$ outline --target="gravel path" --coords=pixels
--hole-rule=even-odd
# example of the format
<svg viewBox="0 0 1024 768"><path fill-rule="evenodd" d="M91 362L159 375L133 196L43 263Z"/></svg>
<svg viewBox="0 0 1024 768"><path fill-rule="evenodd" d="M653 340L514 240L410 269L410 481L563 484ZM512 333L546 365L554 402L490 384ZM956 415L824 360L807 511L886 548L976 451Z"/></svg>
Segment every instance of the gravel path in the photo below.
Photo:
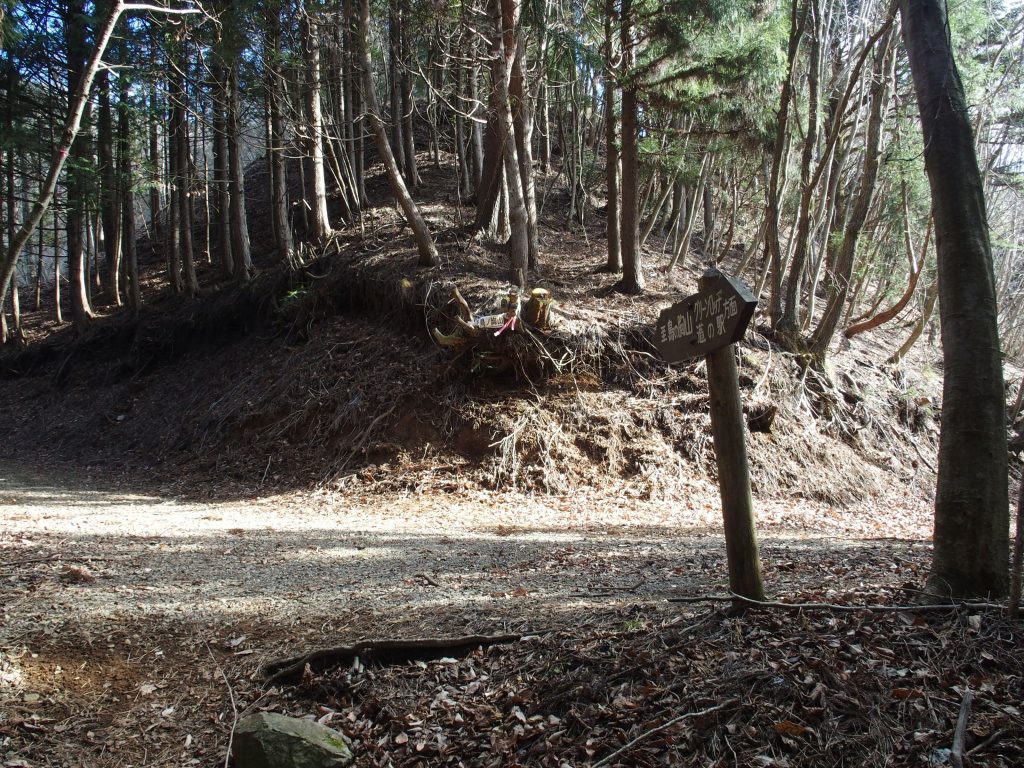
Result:
<svg viewBox="0 0 1024 768"><path fill-rule="evenodd" d="M0 470L0 549L17 614L35 622L57 604L64 620L103 621L140 615L232 619L272 616L279 620L305 615L326 615L358 605L380 610L479 604L515 593L548 602L577 602L593 593L630 593L651 597L687 587L678 567L696 559L720 561L722 545L713 489L698 486L689 499L661 503L604 496L537 497L479 492L459 496L293 495L235 503L196 503L125 491L101 490L81 478L57 483L37 471ZM760 521L768 548L777 540L810 546L820 536L927 536L927 509L878 521L856 511L837 512L808 504L762 503Z"/></svg>
<svg viewBox="0 0 1024 768"><path fill-rule="evenodd" d="M716 490L695 484L686 498L658 501L633 498L628 488L554 498L468 490L465 494L381 495L357 488L343 494L307 493L231 502L181 501L168 492L115 489L85 478L6 466L0 472L0 766L215 765L222 763L234 697L252 702L263 694L252 684L255 669L269 659L366 638L469 634L586 626L592 615L667 610L666 596L722 593L726 573ZM766 581L773 595L797 591L802 585L857 580L860 564L901 579L900 568L918 568L927 545L928 509L894 499L887 515L783 501L758 503ZM880 544L880 537L898 537L904 541Z"/></svg>

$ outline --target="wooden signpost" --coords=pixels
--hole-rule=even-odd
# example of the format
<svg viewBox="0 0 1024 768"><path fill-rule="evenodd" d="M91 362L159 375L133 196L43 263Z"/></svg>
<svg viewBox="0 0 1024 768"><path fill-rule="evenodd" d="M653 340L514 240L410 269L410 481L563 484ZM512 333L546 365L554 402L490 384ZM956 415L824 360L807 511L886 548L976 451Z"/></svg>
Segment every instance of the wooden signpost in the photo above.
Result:
<svg viewBox="0 0 1024 768"><path fill-rule="evenodd" d="M706 356L711 404L711 420L722 504L730 586L734 594L754 600L764 600L764 594L753 512L734 344L742 338L753 315L757 301L743 283L715 269L708 269L698 283L699 292L663 311L656 324L655 345L668 363L678 362L702 355Z"/></svg>

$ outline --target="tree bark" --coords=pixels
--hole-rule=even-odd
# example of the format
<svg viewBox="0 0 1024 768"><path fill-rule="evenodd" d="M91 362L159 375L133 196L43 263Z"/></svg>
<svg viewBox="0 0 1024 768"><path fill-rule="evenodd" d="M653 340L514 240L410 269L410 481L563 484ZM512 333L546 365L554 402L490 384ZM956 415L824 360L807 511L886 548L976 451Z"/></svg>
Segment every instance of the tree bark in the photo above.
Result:
<svg viewBox="0 0 1024 768"><path fill-rule="evenodd" d="M613 30L615 19L615 0L607 0L605 18L605 39L606 43L604 96L606 103L604 112L605 126L606 165L605 170L607 193L606 220L607 242L607 255L605 269L611 273L618 273L622 268L620 225L619 176L619 156L616 132L617 118L615 107L615 95L617 87L612 67L614 52L614 39Z"/></svg>
<svg viewBox="0 0 1024 768"><path fill-rule="evenodd" d="M621 280L616 284L616 289L624 293L637 294L644 292L645 284L639 242L639 220L637 179L638 149L638 112L636 86L630 79L634 55L632 0L622 0L620 24L622 71L622 81L621 132L621 226L620 230L623 273Z"/></svg>
<svg viewBox="0 0 1024 768"><path fill-rule="evenodd" d="M227 107L228 93L227 72L221 59L220 53L215 51L212 56L212 69L215 94L213 100L213 180L216 241L219 251L221 272L227 277L231 277L234 272L231 235L229 155L227 129Z"/></svg>
<svg viewBox="0 0 1024 768"><path fill-rule="evenodd" d="M130 83L126 72L121 72L119 77L118 122L119 158L118 167L119 195L122 241L122 255L126 280L127 302L133 313L137 313L141 308L142 302L137 259L137 239L134 200L134 180L130 94Z"/></svg>
<svg viewBox="0 0 1024 768"><path fill-rule="evenodd" d="M415 202L409 194L398 168L387 137L374 87L368 42L369 18L369 0L360 0L359 11L359 28L356 36L362 70L363 94L368 119L375 136L378 151L389 178L394 196L401 208L409 225L413 232L419 254L419 265L424 266L436 266L438 262L438 254L427 226Z"/></svg>
<svg viewBox="0 0 1024 768"><path fill-rule="evenodd" d="M171 150L175 158L174 191L177 201L178 257L183 270L184 290L189 297L195 297L199 291L194 259L192 187L192 170L187 113L188 97L185 81L188 64L188 41L182 36L177 42L178 50L171 61L170 86L172 105L171 132Z"/></svg>
<svg viewBox="0 0 1024 768"><path fill-rule="evenodd" d="M110 92L109 71L102 71L99 77L99 112L97 124L98 133L97 152L100 169L100 205L108 299L115 306L122 305L120 280L121 272L121 241L119 188L114 160L113 111Z"/></svg>
<svg viewBox="0 0 1024 768"><path fill-rule="evenodd" d="M311 232L313 241L322 243L331 231L328 211L324 159L323 132L323 113L321 99L321 61L317 30L308 8L303 8L301 20L301 30L303 57L305 65L305 82L303 92L306 120L305 128L308 194L312 203Z"/></svg>
<svg viewBox="0 0 1024 768"><path fill-rule="evenodd" d="M93 317L87 282L87 268L84 238L86 225L85 202L88 197L88 182L85 170L91 162L92 153L87 136L79 136L71 144L68 152L72 160L67 179L67 199L66 232L73 321L77 330L83 331ZM68 84L69 94L77 91L85 76L87 54L87 17L83 0L69 0L66 10L65 26ZM86 95L86 105L83 111L83 118L87 119L90 111ZM8 286L5 281L4 292Z"/></svg>
<svg viewBox="0 0 1024 768"><path fill-rule="evenodd" d="M507 45L510 38L515 52L510 71L509 93L513 119L518 164L526 215L526 231L528 251L528 269L533 270L539 264L539 238L532 152L533 114L526 73L527 69L525 40L518 22L518 3L511 0L503 0L503 15L506 20L515 19L511 28L506 35ZM517 5L516 9L510 8L513 4Z"/></svg>
<svg viewBox="0 0 1024 768"><path fill-rule="evenodd" d="M800 178L801 188L795 248L790 262L783 313L779 319L776 330L782 336L789 334L797 337L801 321L799 302L804 275L811 222L811 205L814 187L811 181L811 167L817 147L818 135L818 112L819 90L818 73L821 48L821 35L819 29L819 14L818 3L813 1L808 3L806 13L811 14L810 60L808 64L808 115L801 160Z"/></svg>
<svg viewBox="0 0 1024 768"><path fill-rule="evenodd" d="M404 151L403 126L401 103L401 77L400 73L401 33L400 11L399 0L389 0L388 49L388 77L390 104L390 125L391 147L397 166L408 184L404 162L405 158Z"/></svg>
<svg viewBox="0 0 1024 768"><path fill-rule="evenodd" d="M766 189L766 225L764 239L771 284L769 306L769 316L773 328L777 328L783 315L782 291L782 275L783 263L779 229L780 224L783 168L785 162L790 106L793 97L795 68L801 40L806 25L807 11L799 12L798 3L793 2L791 9L787 73L782 85L769 179Z"/></svg>
<svg viewBox="0 0 1024 768"><path fill-rule="evenodd" d="M288 212L286 149L284 115L282 105L284 98L284 79L281 72L281 41L280 2L269 3L266 14L268 45L271 57L267 75L267 91L270 126L271 213L274 223L275 244L278 258L282 263L291 264L294 260L294 246Z"/></svg>
<svg viewBox="0 0 1024 768"><path fill-rule="evenodd" d="M415 109L415 103L413 99L412 80L409 65L411 54L408 25L409 9L409 0L398 0L399 4L398 35L400 43L398 72L400 81L400 95L404 165L406 179L411 189L416 190L421 185L415 154L415 140L413 128L413 120Z"/></svg>
<svg viewBox="0 0 1024 768"><path fill-rule="evenodd" d="M963 88L953 56L945 5L939 0L900 0L899 5L921 121L927 173L931 190L937 255L944 380L935 513L934 550L929 586L933 593L967 598L1005 596L1008 588L1009 526L1004 387L998 330L995 286L983 187Z"/></svg>
<svg viewBox="0 0 1024 768"><path fill-rule="evenodd" d="M528 228L528 219L512 111L509 86L511 77L511 61L516 55L515 42L519 11L519 0L491 0L495 55L492 60L492 77L497 115L498 136L501 147L508 199L510 227L508 246L511 263L511 281L525 291L530 251Z"/></svg>
<svg viewBox="0 0 1024 768"><path fill-rule="evenodd" d="M243 282L250 280L252 275L251 250L248 231L245 201L244 170L241 151L240 98L238 78L238 64L233 62L228 71L228 97L227 138L229 161L229 207L232 257L235 278Z"/></svg>

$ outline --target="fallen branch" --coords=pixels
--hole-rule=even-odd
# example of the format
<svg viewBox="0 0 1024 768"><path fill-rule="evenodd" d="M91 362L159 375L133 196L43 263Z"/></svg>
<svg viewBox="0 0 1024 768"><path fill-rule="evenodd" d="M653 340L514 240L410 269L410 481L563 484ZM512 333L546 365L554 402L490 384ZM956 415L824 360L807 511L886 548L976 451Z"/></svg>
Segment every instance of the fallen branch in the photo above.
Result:
<svg viewBox="0 0 1024 768"><path fill-rule="evenodd" d="M964 743L968 719L973 698L973 692L968 688L964 693L959 712L957 723L955 729L950 757L950 761L955 768L963 768L964 764Z"/></svg>
<svg viewBox="0 0 1024 768"><path fill-rule="evenodd" d="M265 685L299 677L308 665L312 668L325 669L332 666L350 665L357 656L363 662L371 661L383 664L399 664L414 661L434 660L446 656L469 653L477 647L513 643L522 639L523 635L472 635L450 638L390 639L361 641L354 644L318 650L299 656L272 661L262 666L259 672Z"/></svg>
<svg viewBox="0 0 1024 768"><path fill-rule="evenodd" d="M737 602L756 607L786 610L824 610L840 612L941 612L961 609L984 610L1001 610L1006 607L1000 603L977 602L965 602L945 604L897 605L881 605L877 604L857 605L849 605L825 603L793 603L773 601L759 601L734 594L667 598L669 603Z"/></svg>
<svg viewBox="0 0 1024 768"><path fill-rule="evenodd" d="M593 764L592 768L600 768L634 747L643 740L654 734L664 730L686 719L700 717L723 709L736 703L738 699L731 699L715 706L699 711L686 713L673 718L641 734L612 753Z"/></svg>

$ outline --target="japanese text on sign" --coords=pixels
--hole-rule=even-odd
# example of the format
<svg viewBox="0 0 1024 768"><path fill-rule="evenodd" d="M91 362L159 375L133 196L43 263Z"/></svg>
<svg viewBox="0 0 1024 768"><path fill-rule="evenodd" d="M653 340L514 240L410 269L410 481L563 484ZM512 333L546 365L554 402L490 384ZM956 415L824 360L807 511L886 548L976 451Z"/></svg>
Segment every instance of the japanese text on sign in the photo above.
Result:
<svg viewBox="0 0 1024 768"><path fill-rule="evenodd" d="M728 321L738 315L739 309L736 295L731 293L727 295L721 288L712 293L699 298L692 304L668 319L668 322L660 327L660 342L665 343L675 341L695 335L698 344L703 344L720 336L725 336L730 329Z"/></svg>

